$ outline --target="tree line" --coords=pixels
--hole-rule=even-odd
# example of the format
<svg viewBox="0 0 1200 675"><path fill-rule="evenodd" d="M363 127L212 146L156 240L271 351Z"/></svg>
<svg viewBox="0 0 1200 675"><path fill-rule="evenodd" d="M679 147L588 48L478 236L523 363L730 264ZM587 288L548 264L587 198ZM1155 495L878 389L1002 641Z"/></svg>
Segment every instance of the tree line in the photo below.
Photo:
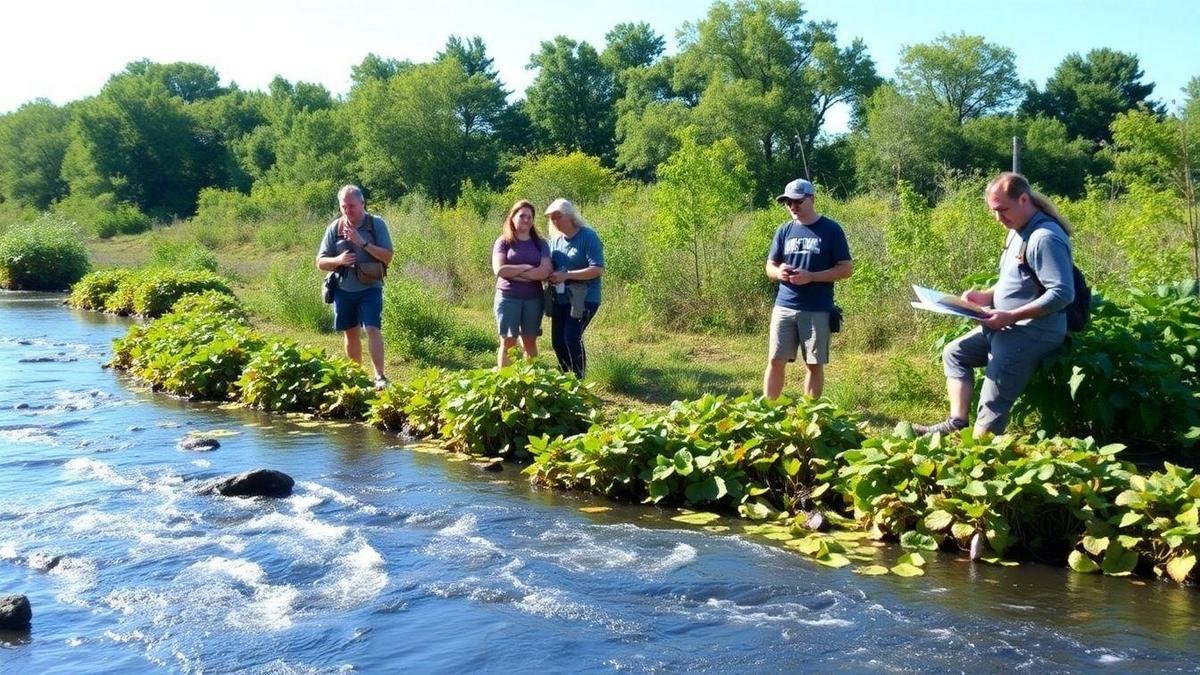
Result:
<svg viewBox="0 0 1200 675"><path fill-rule="evenodd" d="M946 172L989 172L1007 166L1012 136L1024 139L1024 171L1045 191L1078 197L1095 177L1137 178L1183 192L1191 190L1200 143L1200 78L1192 79L1176 111L1157 101L1135 55L1104 48L1066 56L1043 86L1018 80L1013 50L963 32L904 47L894 78L881 77L863 41L840 39L835 23L813 19L796 0L737 0L712 4L704 17L679 28L679 54L665 55L665 39L644 22L614 25L600 47L562 35L541 43L527 64L537 75L522 97L512 100L480 38L451 36L430 63L415 63L369 54L351 70L352 88L341 98L319 84L275 78L263 92L221 85L218 71L202 64L135 61L109 79L98 94L60 106L38 99L0 117L0 200L42 210L73 201L108 210L132 208L155 219L191 216L203 188L248 191L259 185L278 188L355 181L374 199L395 200L417 191L440 203L454 203L466 185L500 191L524 157L583 152L630 180L650 182L685 143L736 148L749 172L748 197L762 204L788 179L803 174L841 195L908 185L931 197ZM834 108L844 105L850 110L850 132L837 136L821 132Z"/></svg>

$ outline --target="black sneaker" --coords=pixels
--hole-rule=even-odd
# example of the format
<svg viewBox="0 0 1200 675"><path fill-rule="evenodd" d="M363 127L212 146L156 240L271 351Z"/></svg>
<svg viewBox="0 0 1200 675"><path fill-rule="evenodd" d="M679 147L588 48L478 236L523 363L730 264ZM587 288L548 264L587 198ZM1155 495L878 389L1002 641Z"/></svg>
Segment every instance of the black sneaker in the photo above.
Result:
<svg viewBox="0 0 1200 675"><path fill-rule="evenodd" d="M944 435L957 432L967 426L967 421L959 418L949 417L946 420L932 425L925 425L913 424L913 432L920 436L924 436L939 433Z"/></svg>

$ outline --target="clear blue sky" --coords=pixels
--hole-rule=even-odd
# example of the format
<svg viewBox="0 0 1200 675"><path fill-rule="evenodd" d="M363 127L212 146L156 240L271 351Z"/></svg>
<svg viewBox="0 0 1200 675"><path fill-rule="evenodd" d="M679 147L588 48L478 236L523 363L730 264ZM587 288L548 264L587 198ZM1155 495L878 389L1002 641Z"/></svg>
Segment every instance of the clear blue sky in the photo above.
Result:
<svg viewBox="0 0 1200 675"><path fill-rule="evenodd" d="M675 32L686 22L704 18L710 3L697 0L604 0L592 3L563 0L393 0L352 0L344 3L325 0L210 0L191 4L166 0L112 0L105 2L9 2L3 11L7 30L0 46L0 113L41 96L60 103L97 93L107 78L131 60L192 61L216 67L225 82L235 81L245 89L262 89L276 73L289 79L321 82L337 95L348 90L350 69L368 52L421 62L430 60L450 35L482 36L507 87L519 95L534 77L525 67L540 42L561 34L602 47L606 31L622 21L646 21L667 38L669 52L676 50ZM1147 80L1156 82L1155 97L1169 102L1193 76L1200 76L1200 0L1062 0L989 2L928 0L813 0L805 4L811 19L835 21L841 42L862 37L882 76L892 77L902 45L931 41L942 33L964 31L1008 47L1015 51L1020 78L1042 84L1066 54L1105 46L1138 55ZM831 122L831 131L844 126L844 116Z"/></svg>

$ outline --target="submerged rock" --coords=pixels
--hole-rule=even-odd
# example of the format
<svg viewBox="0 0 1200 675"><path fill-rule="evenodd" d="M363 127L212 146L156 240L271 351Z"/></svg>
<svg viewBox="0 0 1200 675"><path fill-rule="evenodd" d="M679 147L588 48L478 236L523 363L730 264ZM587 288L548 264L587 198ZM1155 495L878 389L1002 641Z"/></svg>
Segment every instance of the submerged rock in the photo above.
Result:
<svg viewBox="0 0 1200 675"><path fill-rule="evenodd" d="M177 442L177 447L181 450L200 452L211 451L220 447L220 442L213 438L209 438L192 436L185 436Z"/></svg>
<svg viewBox="0 0 1200 675"><path fill-rule="evenodd" d="M258 469L233 476L212 480L202 485L198 491L202 494L219 494L224 496L249 497L285 497L290 495L295 482L290 476L279 471L263 469Z"/></svg>
<svg viewBox="0 0 1200 675"><path fill-rule="evenodd" d="M23 595L15 595L11 596L0 597L0 629L15 630L29 629L32 616L31 607L27 597Z"/></svg>
<svg viewBox="0 0 1200 675"><path fill-rule="evenodd" d="M28 557L27 563L30 568L41 571L49 571L55 568L62 562L62 555L53 555L42 553L34 553Z"/></svg>

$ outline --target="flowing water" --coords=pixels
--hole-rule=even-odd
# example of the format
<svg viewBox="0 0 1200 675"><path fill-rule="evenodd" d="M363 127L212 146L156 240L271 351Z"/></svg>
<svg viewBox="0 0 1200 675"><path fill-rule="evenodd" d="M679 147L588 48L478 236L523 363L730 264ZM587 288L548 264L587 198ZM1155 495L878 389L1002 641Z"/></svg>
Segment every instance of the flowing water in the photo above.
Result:
<svg viewBox="0 0 1200 675"><path fill-rule="evenodd" d="M0 293L0 595L25 593L33 603L34 624L28 633L0 633L0 673L172 671L310 673L361 671L596 671L997 670L1197 670L1200 666L1200 592L1165 584L1079 575L1033 564L1014 568L974 565L941 552L922 578L866 577L824 567L761 540L694 529L671 521L671 513L531 488L512 465L495 474L440 456L404 450L398 437L355 425L330 428L286 417L184 402L145 391L101 365L128 321L62 308L60 296ZM199 496L190 489L196 481L260 467L280 469L298 481L291 498L265 501ZM225 432L215 452L179 451L175 443L189 432ZM582 512L586 506L612 506L603 513Z"/></svg>

